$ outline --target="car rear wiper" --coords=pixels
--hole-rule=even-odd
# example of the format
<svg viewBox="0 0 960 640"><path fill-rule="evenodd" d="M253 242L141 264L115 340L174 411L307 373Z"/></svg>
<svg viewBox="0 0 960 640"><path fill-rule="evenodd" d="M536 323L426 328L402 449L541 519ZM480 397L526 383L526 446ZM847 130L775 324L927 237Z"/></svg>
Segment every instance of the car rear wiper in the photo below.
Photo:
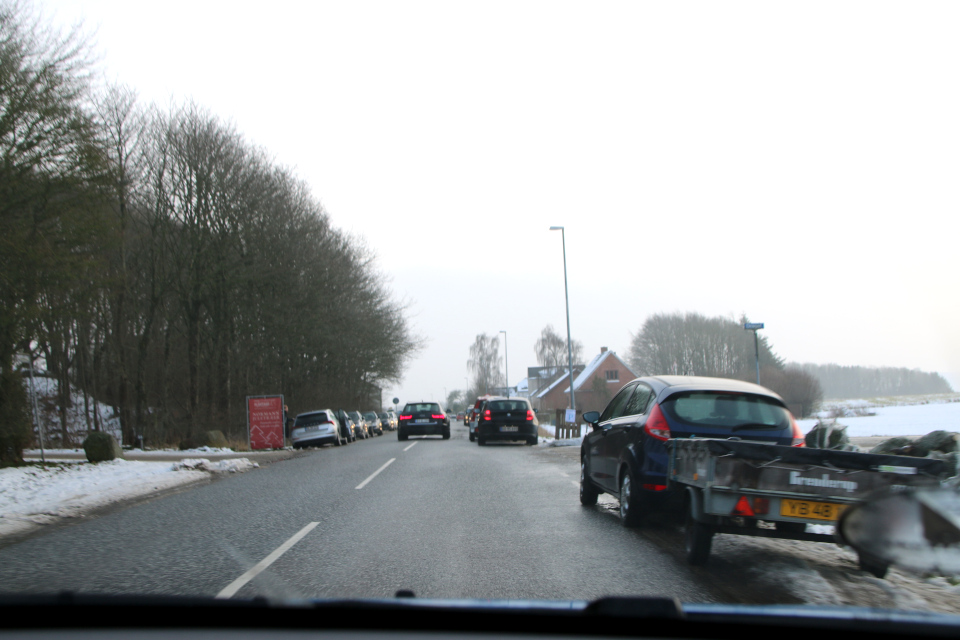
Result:
<svg viewBox="0 0 960 640"><path fill-rule="evenodd" d="M774 425L759 423L749 423L747 424L743 424L732 428L732 431L735 432L743 430L772 430L782 428L778 425Z"/></svg>

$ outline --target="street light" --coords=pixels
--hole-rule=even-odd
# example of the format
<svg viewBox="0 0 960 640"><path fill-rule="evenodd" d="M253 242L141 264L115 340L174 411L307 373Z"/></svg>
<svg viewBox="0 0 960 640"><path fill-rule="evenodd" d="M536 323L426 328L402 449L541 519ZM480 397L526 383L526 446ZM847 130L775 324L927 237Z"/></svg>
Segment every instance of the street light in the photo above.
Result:
<svg viewBox="0 0 960 640"><path fill-rule="evenodd" d="M570 328L569 299L567 277L567 270L565 248L565 228L562 226L550 226L551 231L557 230L561 231L563 247L564 275L566 306L567 338L568 350L568 363L570 387L570 391L571 409L576 410L574 388L573 384L574 382L572 362L572 349Z"/></svg>
<svg viewBox="0 0 960 640"><path fill-rule="evenodd" d="M756 366L756 374L757 384L760 384L759 350L758 343L757 331L764 328L764 323L744 323L744 329L753 331L755 344Z"/></svg>
<svg viewBox="0 0 960 640"><path fill-rule="evenodd" d="M504 342L505 364L505 374L506 394L508 397L510 396L509 391L510 386L509 385L508 362L507 345L507 333L505 330L498 331L504 335Z"/></svg>

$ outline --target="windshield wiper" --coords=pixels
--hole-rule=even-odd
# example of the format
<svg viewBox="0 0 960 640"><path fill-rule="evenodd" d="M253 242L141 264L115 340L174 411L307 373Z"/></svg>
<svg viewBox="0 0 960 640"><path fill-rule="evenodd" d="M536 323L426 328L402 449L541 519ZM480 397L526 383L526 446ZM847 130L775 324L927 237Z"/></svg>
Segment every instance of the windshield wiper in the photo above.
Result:
<svg viewBox="0 0 960 640"><path fill-rule="evenodd" d="M749 423L747 424L743 424L732 428L732 431L735 432L743 430L769 430L780 429L779 425L773 425L761 423Z"/></svg>

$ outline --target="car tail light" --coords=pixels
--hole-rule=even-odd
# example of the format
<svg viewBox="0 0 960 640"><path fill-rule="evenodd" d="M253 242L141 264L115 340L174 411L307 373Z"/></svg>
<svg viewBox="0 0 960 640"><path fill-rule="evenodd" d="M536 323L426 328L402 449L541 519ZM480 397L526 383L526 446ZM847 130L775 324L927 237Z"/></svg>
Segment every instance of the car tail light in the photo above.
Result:
<svg viewBox="0 0 960 640"><path fill-rule="evenodd" d="M484 412L483 418L484 420L489 421L491 420L491 411L492 410L488 409Z"/></svg>
<svg viewBox="0 0 960 640"><path fill-rule="evenodd" d="M805 447L805 438L795 419L791 414L792 436L792 446L797 447Z"/></svg>
<svg viewBox="0 0 960 640"><path fill-rule="evenodd" d="M656 439L665 441L671 437L669 426L658 404L654 404L649 416L644 427L645 432L650 436Z"/></svg>
<svg viewBox="0 0 960 640"><path fill-rule="evenodd" d="M443 419L446 417L442 414L433 414L432 413L431 418L437 420Z"/></svg>
<svg viewBox="0 0 960 640"><path fill-rule="evenodd" d="M408 415L401 415L399 416L399 420L408 420L412 418L412 414Z"/></svg>
<svg viewBox="0 0 960 640"><path fill-rule="evenodd" d="M642 484L643 489L653 491L665 491L668 485L654 484Z"/></svg>
<svg viewBox="0 0 960 640"><path fill-rule="evenodd" d="M526 420L529 421L533 421L534 419L534 414L532 410L528 410Z"/></svg>

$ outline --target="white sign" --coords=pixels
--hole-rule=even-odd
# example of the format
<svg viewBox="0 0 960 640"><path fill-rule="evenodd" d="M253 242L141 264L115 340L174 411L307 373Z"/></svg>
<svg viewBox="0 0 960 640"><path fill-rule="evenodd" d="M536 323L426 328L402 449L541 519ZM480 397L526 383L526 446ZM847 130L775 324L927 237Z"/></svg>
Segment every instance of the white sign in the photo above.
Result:
<svg viewBox="0 0 960 640"><path fill-rule="evenodd" d="M576 411L573 409L567 409L565 413L565 422L569 424L576 422Z"/></svg>

